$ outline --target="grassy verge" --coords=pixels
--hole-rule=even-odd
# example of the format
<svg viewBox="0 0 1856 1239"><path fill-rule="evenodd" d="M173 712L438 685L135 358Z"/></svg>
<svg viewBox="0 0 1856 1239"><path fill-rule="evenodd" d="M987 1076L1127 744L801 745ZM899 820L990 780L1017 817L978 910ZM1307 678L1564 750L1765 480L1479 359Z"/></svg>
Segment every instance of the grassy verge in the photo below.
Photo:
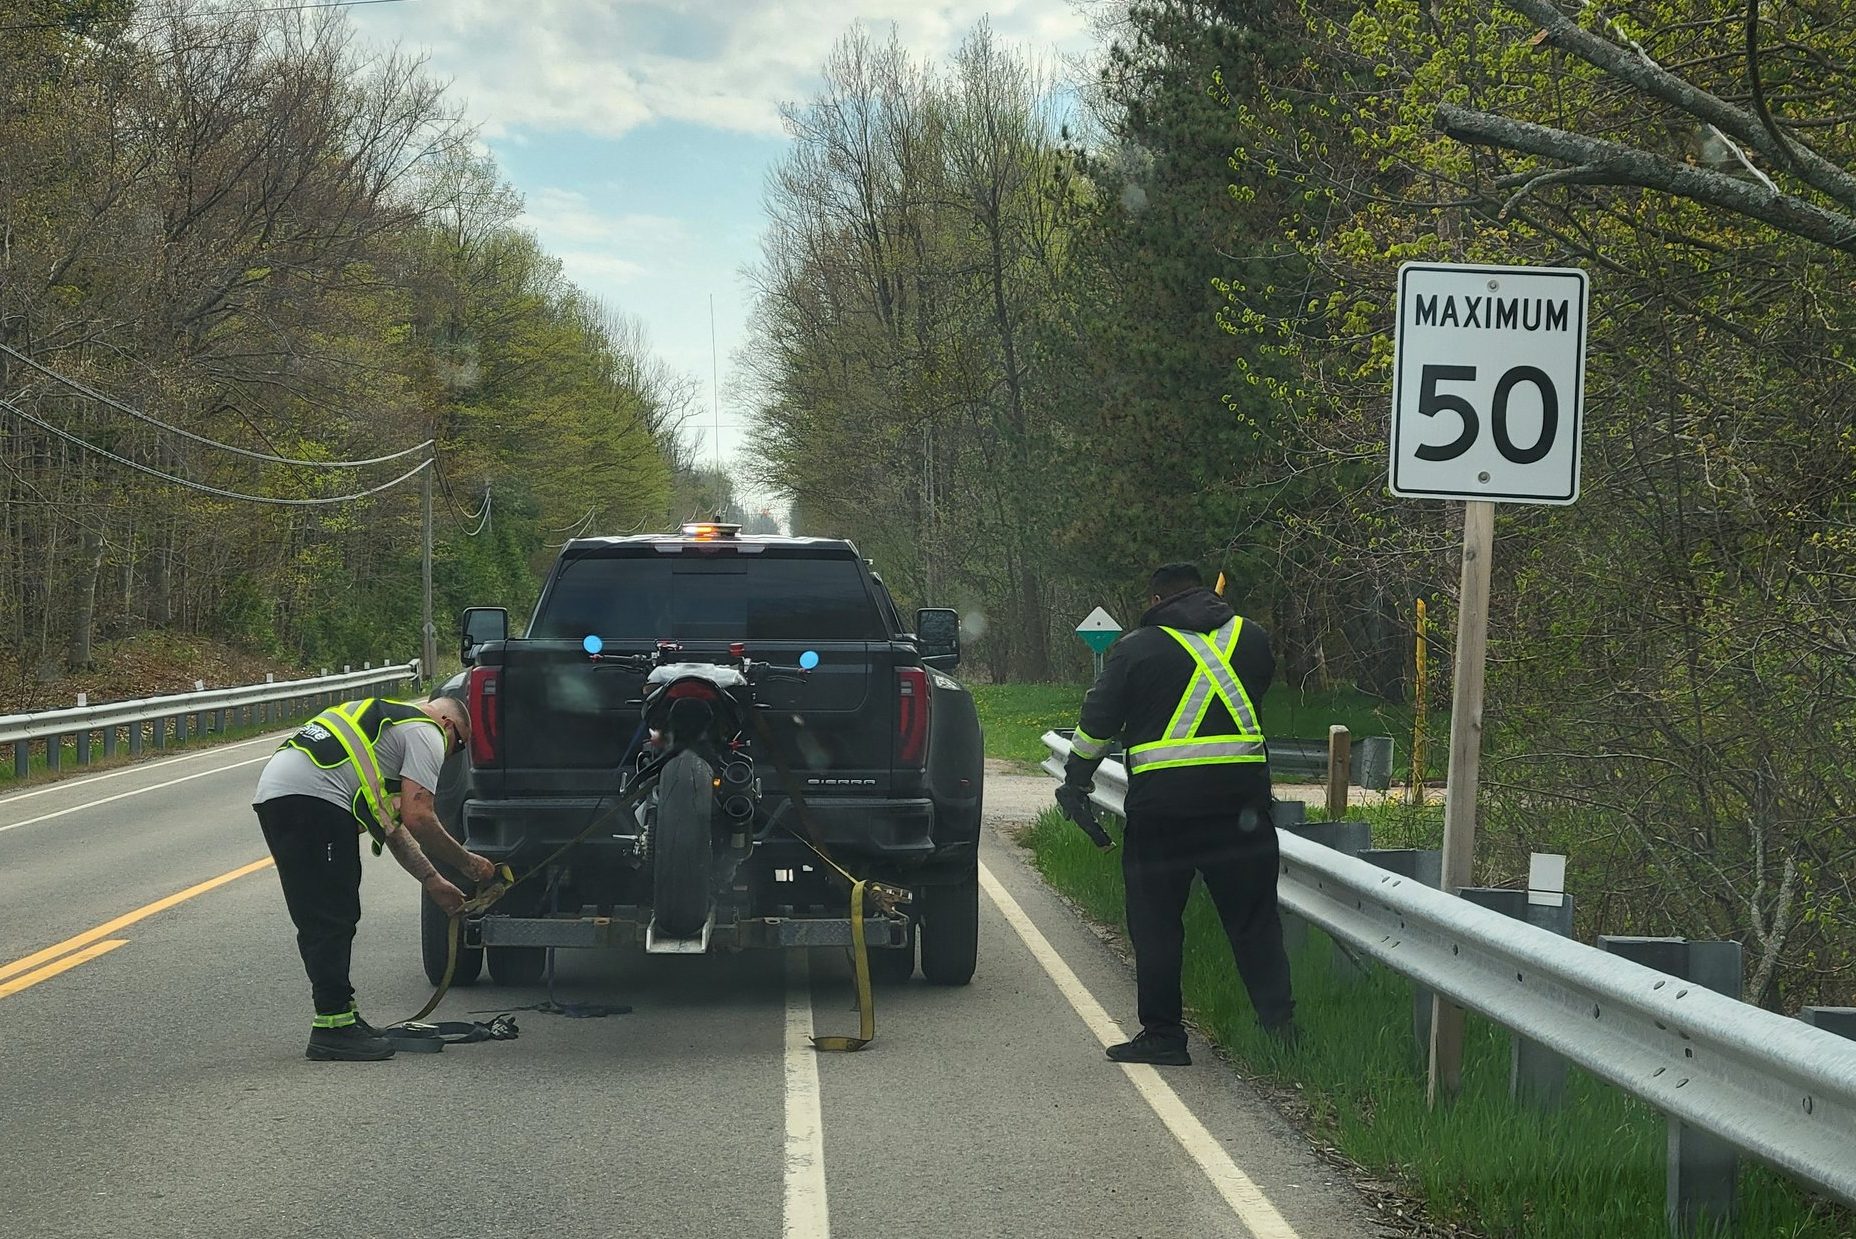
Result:
<svg viewBox="0 0 1856 1239"><path fill-rule="evenodd" d="M1200 887L1188 907L1185 997L1196 1024L1248 1072L1293 1092L1294 1106L1317 1139L1422 1200L1431 1216L1504 1239L1642 1239L1663 1234L1665 1125L1660 1115L1600 1082L1574 1070L1564 1107L1548 1115L1514 1105L1507 1096L1508 1044L1506 1031L1472 1016L1465 1054L1463 1095L1454 1106L1434 1113L1426 1106L1423 1073L1413 1037L1411 983L1380 967L1363 976L1349 964L1336 965L1330 944L1318 930L1293 964L1303 1046L1294 1053L1281 1053L1258 1032L1209 901ZM1098 853L1073 826L1049 812L1022 839L1047 879L1097 921L1125 928L1118 859ZM1743 1235L1780 1239L1850 1239L1856 1232L1849 1213L1810 1198L1762 1167L1742 1166Z"/></svg>
<svg viewBox="0 0 1856 1239"><path fill-rule="evenodd" d="M1305 738L1324 738L1332 724L1346 725L1355 737L1385 735L1395 738L1394 779L1402 783L1408 774L1414 714L1409 705L1397 705L1351 690L1340 689L1304 694L1277 682L1257 708L1266 735ZM985 732L987 756L1024 763L1041 763L1046 753L1039 739L1045 730L1075 726L1086 686L1063 684L982 684L971 686ZM1426 778L1440 779L1447 750L1448 714L1431 714Z"/></svg>

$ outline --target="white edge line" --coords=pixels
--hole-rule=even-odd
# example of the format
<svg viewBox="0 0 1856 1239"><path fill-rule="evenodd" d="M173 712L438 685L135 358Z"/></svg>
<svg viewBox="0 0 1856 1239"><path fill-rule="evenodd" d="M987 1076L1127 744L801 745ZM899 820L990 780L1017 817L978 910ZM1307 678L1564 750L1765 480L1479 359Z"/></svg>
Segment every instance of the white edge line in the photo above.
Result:
<svg viewBox="0 0 1856 1239"><path fill-rule="evenodd" d="M1126 1076L1190 1157L1194 1159L1254 1239L1301 1239L1256 1183L1238 1165L1151 1065L1121 1064ZM978 869L983 889L1085 1024L1105 1047L1125 1039L1123 1032L986 865Z"/></svg>
<svg viewBox="0 0 1856 1239"><path fill-rule="evenodd" d="M784 1083L786 1130L783 1164L784 1196L782 1239L829 1239L830 1229L824 1162L822 1111L816 1049L812 1044L813 1020L808 954L803 949L786 953L786 992Z"/></svg>
<svg viewBox="0 0 1856 1239"><path fill-rule="evenodd" d="M41 788L0 796L0 809L14 802L56 792L62 792L97 782L137 773L142 773L202 757L220 755L257 744L273 741L280 735L290 734L287 728L276 732L245 741L213 745L193 752L139 760L122 769L65 779Z"/></svg>
<svg viewBox="0 0 1856 1239"><path fill-rule="evenodd" d="M204 777L224 773L254 764L268 761L271 755L267 753L263 756L232 764L194 773L163 782L149 785L9 824L0 826L1 833L51 820L145 793Z"/></svg>

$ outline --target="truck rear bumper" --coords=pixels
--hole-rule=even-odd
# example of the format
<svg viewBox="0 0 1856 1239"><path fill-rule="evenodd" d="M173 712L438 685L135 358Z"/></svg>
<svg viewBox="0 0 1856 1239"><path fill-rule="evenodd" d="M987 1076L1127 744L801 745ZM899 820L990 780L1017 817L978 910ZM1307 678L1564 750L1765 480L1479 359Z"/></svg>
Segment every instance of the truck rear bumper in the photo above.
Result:
<svg viewBox="0 0 1856 1239"><path fill-rule="evenodd" d="M807 801L811 826L818 831L828 852L845 857L905 863L924 861L935 853L933 803L926 798L890 799L855 797L822 797ZM764 827L757 833L760 838L789 834L807 838L807 822L796 813L791 802L784 799L774 802Z"/></svg>
<svg viewBox="0 0 1856 1239"><path fill-rule="evenodd" d="M901 799L833 796L808 800L809 818L833 855L908 865L927 860L936 853L934 803L925 797ZM465 801L463 813L468 846L496 859L527 839L534 845L565 842L585 829L597 813L608 812L617 799L588 796ZM761 840L792 834L805 838L806 826L785 798L770 798L767 813L756 833ZM601 840L630 841L636 832L636 819L628 814L615 814L588 842L596 849Z"/></svg>
<svg viewBox="0 0 1856 1239"><path fill-rule="evenodd" d="M463 813L466 839L471 848L497 859L524 841L532 839L535 845L563 843L584 831L596 814L609 812L619 799L615 796L561 797L465 801ZM617 838L629 842L636 836L637 820L631 813L614 814L589 843Z"/></svg>
<svg viewBox="0 0 1856 1239"><path fill-rule="evenodd" d="M626 916L536 917L511 917L491 914L467 923L467 938L471 945L510 947L604 948L644 945L649 922ZM849 918L766 917L748 918L714 925L707 940L711 949L737 950L852 946L852 932ZM904 922L868 915L863 922L866 945L872 949L902 948L911 944Z"/></svg>

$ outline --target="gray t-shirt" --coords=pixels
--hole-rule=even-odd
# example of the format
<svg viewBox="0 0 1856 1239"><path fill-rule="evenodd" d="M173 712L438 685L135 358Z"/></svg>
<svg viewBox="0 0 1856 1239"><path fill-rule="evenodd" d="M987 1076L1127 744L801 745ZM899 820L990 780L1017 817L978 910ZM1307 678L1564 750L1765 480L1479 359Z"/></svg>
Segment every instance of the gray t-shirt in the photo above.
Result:
<svg viewBox="0 0 1856 1239"><path fill-rule="evenodd" d="M254 804L290 795L310 796L350 809L360 786L359 775L350 761L324 770L300 750L288 745L277 752L264 767L254 797ZM375 748L383 777L409 780L432 792L437 791L444 755L444 736L440 727L415 720L384 727Z"/></svg>

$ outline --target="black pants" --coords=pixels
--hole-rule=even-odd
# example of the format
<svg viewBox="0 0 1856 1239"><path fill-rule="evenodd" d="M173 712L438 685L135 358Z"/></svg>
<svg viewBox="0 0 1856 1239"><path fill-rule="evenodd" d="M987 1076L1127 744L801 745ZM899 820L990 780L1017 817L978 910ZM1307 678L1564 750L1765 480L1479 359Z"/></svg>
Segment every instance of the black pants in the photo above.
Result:
<svg viewBox="0 0 1856 1239"><path fill-rule="evenodd" d="M1269 1028L1289 1022L1294 1012L1288 959L1284 950L1276 890L1279 862L1275 831L1267 824L1246 832L1231 818L1191 819L1139 816L1130 819L1124 840L1123 863L1128 923L1136 960L1139 1017L1144 1030L1163 1037L1183 1037L1181 979L1184 934L1182 917L1195 873L1202 875L1231 946L1237 968L1261 1024Z"/></svg>
<svg viewBox="0 0 1856 1239"><path fill-rule="evenodd" d="M319 1014L338 1014L352 1009L354 994L349 975L352 943L360 916L361 859L356 819L350 811L326 801L306 796L285 796L258 804L256 810L266 842L274 858L289 912L296 929L299 951L311 985L315 1011Z"/></svg>

